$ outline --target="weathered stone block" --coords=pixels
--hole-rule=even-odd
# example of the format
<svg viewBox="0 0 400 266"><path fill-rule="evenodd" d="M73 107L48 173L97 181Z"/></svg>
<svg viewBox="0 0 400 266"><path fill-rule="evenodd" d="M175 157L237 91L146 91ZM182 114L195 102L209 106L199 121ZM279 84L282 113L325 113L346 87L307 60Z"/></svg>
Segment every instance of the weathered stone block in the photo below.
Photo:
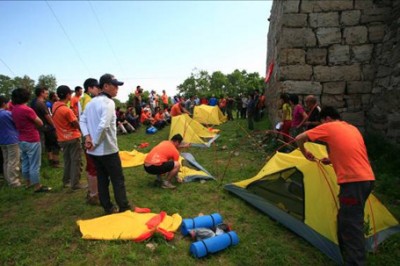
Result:
<svg viewBox="0 0 400 266"><path fill-rule="evenodd" d="M334 27L332 28L319 28L316 30L316 34L319 45L321 47L327 46L332 44L341 43L341 33L340 28Z"/></svg>
<svg viewBox="0 0 400 266"><path fill-rule="evenodd" d="M335 44L331 46L330 45L328 52L328 63L331 64L340 64L348 62L350 59L350 49L348 45L343 45Z"/></svg>
<svg viewBox="0 0 400 266"><path fill-rule="evenodd" d="M344 29L343 36L344 39L346 44L362 44L367 42L367 36L368 32L367 27L363 26L356 26L352 27L348 27Z"/></svg>
<svg viewBox="0 0 400 266"><path fill-rule="evenodd" d="M351 81L347 83L347 93L350 94L366 94L371 93L372 89L372 82L368 81Z"/></svg>
<svg viewBox="0 0 400 266"><path fill-rule="evenodd" d="M379 24L375 25L372 25L368 27L368 31L369 41L373 43L379 42L383 42L382 41L385 35L385 25L383 24Z"/></svg>
<svg viewBox="0 0 400 266"><path fill-rule="evenodd" d="M364 80L373 81L375 77L375 66L373 65L362 65L362 80Z"/></svg>
<svg viewBox="0 0 400 266"><path fill-rule="evenodd" d="M315 66L314 69L314 76L315 80L322 82L327 81L342 81L344 80L349 81L356 80L360 80L361 74L361 70L360 65L356 64L352 64L354 65L344 66Z"/></svg>
<svg viewBox="0 0 400 266"><path fill-rule="evenodd" d="M353 46L352 47L352 54L353 54L352 58L352 62L367 63L371 61L372 56L373 52L373 47L375 47L371 44L363 44L365 45Z"/></svg>
<svg viewBox="0 0 400 266"><path fill-rule="evenodd" d="M362 9L373 8L374 6L373 0L355 0L355 9Z"/></svg>
<svg viewBox="0 0 400 266"><path fill-rule="evenodd" d="M361 23L364 24L372 22L381 22L388 21L390 18L391 11L392 9L388 7L385 7L381 8L370 8L364 9L362 14L361 17Z"/></svg>
<svg viewBox="0 0 400 266"><path fill-rule="evenodd" d="M283 26L294 27L307 27L307 14L285 14L282 18L282 24Z"/></svg>
<svg viewBox="0 0 400 266"><path fill-rule="evenodd" d="M347 26L351 26L358 25L360 20L361 12L360 10L350 10L348 11L343 11L341 15L340 22L341 25Z"/></svg>
<svg viewBox="0 0 400 266"><path fill-rule="evenodd" d="M306 65L291 65L287 66L281 66L280 70L280 80L310 80L312 75L312 66Z"/></svg>
<svg viewBox="0 0 400 266"><path fill-rule="evenodd" d="M372 90L372 94L381 94L383 92L383 88L377 85L374 85L373 89Z"/></svg>
<svg viewBox="0 0 400 266"><path fill-rule="evenodd" d="M322 84L323 86L323 93L326 94L343 94L345 93L346 83L345 81L340 81L336 82L327 82Z"/></svg>
<svg viewBox="0 0 400 266"><path fill-rule="evenodd" d="M304 65L305 63L305 51L302 49L281 49L280 53L279 54L279 59L280 65L295 65L299 64Z"/></svg>
<svg viewBox="0 0 400 266"><path fill-rule="evenodd" d="M380 78L376 78L375 81L374 85L382 88L387 88L385 89L389 88L390 82L390 76L386 76L388 77ZM373 91L374 93L374 90Z"/></svg>
<svg viewBox="0 0 400 266"><path fill-rule="evenodd" d="M310 26L314 28L321 27L335 27L339 26L339 13L337 12L329 12L327 13L311 13L309 16L309 20Z"/></svg>
<svg viewBox="0 0 400 266"><path fill-rule="evenodd" d="M314 65L326 65L327 63L327 49L321 48L311 48L307 50L306 59L307 64Z"/></svg>
<svg viewBox="0 0 400 266"><path fill-rule="evenodd" d="M347 112L352 112L359 111L363 110L362 105L361 96L356 94L352 94L354 95L345 95L344 97L347 108Z"/></svg>
<svg viewBox="0 0 400 266"><path fill-rule="evenodd" d="M353 125L358 126L364 126L365 124L365 115L363 111L359 111L361 112L357 112L349 113L351 112L343 113L342 115L342 119L347 122Z"/></svg>
<svg viewBox="0 0 400 266"><path fill-rule="evenodd" d="M377 78L386 77L392 74L393 69L390 67L383 65L379 65L378 67L378 71L376 76Z"/></svg>
<svg viewBox="0 0 400 266"><path fill-rule="evenodd" d="M292 0L288 1L283 1L283 13L287 14L288 13L298 13L299 9L300 0Z"/></svg>
<svg viewBox="0 0 400 266"><path fill-rule="evenodd" d="M371 101L371 94L365 94L361 95L361 97L362 105L366 107L365 110L370 110L367 108L369 108Z"/></svg>
<svg viewBox="0 0 400 266"><path fill-rule="evenodd" d="M322 90L322 86L319 82L305 81L283 81L285 82L281 82L281 86L282 90L288 93L292 93L299 94L307 95L311 94L316 95L320 95Z"/></svg>
<svg viewBox="0 0 400 266"><path fill-rule="evenodd" d="M349 10L353 8L353 1L351 0L341 0L335 1L331 0L329 1L303 1L302 0L300 9L302 13L323 12L328 11L332 11Z"/></svg>
<svg viewBox="0 0 400 266"><path fill-rule="evenodd" d="M301 48L306 47L311 47L316 46L316 39L314 34L312 30L308 28L283 28L281 34L279 42L281 47L284 48L294 48L299 47Z"/></svg>
<svg viewBox="0 0 400 266"><path fill-rule="evenodd" d="M344 103L343 95L325 95L325 94L321 96L321 105L326 106L331 106L337 108L341 108L345 106L345 101Z"/></svg>

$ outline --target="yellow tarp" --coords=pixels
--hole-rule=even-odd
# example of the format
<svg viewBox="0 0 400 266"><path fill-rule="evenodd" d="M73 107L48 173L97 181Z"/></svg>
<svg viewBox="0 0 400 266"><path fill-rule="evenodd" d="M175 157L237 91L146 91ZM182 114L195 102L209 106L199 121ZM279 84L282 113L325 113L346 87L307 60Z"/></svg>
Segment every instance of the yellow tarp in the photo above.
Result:
<svg viewBox="0 0 400 266"><path fill-rule="evenodd" d="M126 211L126 212L104 216L88 220L78 220L77 225L79 226L83 239L106 240L135 240L140 239L143 235L152 234L156 230L155 228L149 229L146 223L159 214L151 213L138 213L130 211ZM174 214L171 216L166 215L157 228L169 232L176 232L182 222L182 217L178 214Z"/></svg>
<svg viewBox="0 0 400 266"><path fill-rule="evenodd" d="M133 167L141 165L144 163L144 160L146 156L147 155L136 150L132 150L131 152L127 151L120 151L119 154L121 160L122 166L123 167Z"/></svg>
<svg viewBox="0 0 400 266"><path fill-rule="evenodd" d="M223 115L223 114L218 106L200 105L194 107L193 115L193 119L197 121L202 124L215 125L219 125L227 121L227 116Z"/></svg>

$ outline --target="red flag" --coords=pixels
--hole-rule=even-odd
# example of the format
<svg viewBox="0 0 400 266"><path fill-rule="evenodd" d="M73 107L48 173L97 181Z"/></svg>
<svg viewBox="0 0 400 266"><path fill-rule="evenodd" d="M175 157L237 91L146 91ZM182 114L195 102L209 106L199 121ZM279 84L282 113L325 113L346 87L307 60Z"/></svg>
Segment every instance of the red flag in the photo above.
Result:
<svg viewBox="0 0 400 266"><path fill-rule="evenodd" d="M271 77L272 72L273 72L274 65L273 61L268 67L265 80L265 83L268 83Z"/></svg>

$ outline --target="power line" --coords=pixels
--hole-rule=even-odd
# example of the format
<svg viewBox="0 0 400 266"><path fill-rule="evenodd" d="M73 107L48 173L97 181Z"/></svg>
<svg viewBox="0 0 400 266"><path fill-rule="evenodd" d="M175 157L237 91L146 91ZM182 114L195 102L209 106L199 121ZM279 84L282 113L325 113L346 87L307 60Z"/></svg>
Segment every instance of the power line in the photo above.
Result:
<svg viewBox="0 0 400 266"><path fill-rule="evenodd" d="M89 69L85 63L80 55L80 54L69 36L66 31L62 24L58 18L54 11L48 2L47 0L46 2L47 6L48 6L52 13L62 30L76 54L80 60L82 64L86 69L89 74L91 74Z"/></svg>
<svg viewBox="0 0 400 266"><path fill-rule="evenodd" d="M98 25L103 34L104 37L110 49L111 50L115 60L117 64L120 69L121 73L125 74L124 73L124 71L112 46L110 41L109 40L101 23L91 3L91 1L88 1L89 4L93 14L95 17Z"/></svg>
<svg viewBox="0 0 400 266"><path fill-rule="evenodd" d="M15 74L7 64L0 58L0 60L4 65L13 75L13 76L17 76Z"/></svg>

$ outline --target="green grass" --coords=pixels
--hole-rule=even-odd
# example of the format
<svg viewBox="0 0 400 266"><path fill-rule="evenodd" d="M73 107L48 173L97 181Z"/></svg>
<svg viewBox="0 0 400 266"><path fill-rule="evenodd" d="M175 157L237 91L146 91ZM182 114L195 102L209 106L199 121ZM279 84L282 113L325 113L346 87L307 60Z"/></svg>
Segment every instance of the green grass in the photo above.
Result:
<svg viewBox="0 0 400 266"><path fill-rule="evenodd" d="M186 150L194 155L197 161L216 177L216 181L200 182L182 184L175 190L164 190L153 186L154 177L147 174L142 167L128 168L124 169L128 198L134 205L149 208L156 213L164 210L169 214L178 213L184 218L196 216L200 213L207 214L218 212L224 217L224 221L232 225L240 239L239 245L202 259L196 259L189 255L191 240L177 232L174 240L167 242L160 236L153 237L149 242L157 246L153 252L145 244L129 241L97 241L83 240L76 224L77 219L87 219L102 216L104 211L99 207L88 206L85 202L85 191L69 193L62 187L62 169L53 169L47 166L44 159L42 170L42 183L53 186L54 193L35 195L32 190L8 188L4 183L0 187L0 264L7 265L194 265L333 265L332 261L307 242L237 197L223 190L224 184L252 177L261 169L275 144L263 143L263 134L257 133L248 134L246 120L236 120L220 125L222 135L211 148L190 148ZM381 199L398 219L400 217L399 194L398 177L398 156L393 146L383 146L369 150L377 178L377 191ZM368 255L369 265L396 265L400 259L400 238L399 233L381 245L377 253ZM146 135L143 128L134 134L119 136L119 146L121 150L134 150L141 142L150 142L149 147L139 151L147 152L155 145L168 137L169 127L153 135ZM265 130L270 124L265 120L256 124L256 131ZM384 157L384 153L392 155ZM84 181L85 174L81 174Z"/></svg>

